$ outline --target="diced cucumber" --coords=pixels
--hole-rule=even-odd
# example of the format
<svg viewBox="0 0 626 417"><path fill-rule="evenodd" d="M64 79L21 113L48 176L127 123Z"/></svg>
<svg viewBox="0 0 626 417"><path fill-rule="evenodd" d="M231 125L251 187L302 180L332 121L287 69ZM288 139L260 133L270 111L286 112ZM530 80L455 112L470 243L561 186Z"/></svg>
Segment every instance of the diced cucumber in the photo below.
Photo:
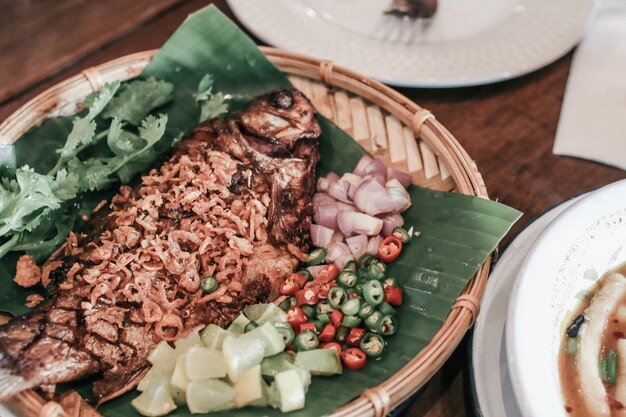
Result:
<svg viewBox="0 0 626 417"><path fill-rule="evenodd" d="M273 303L267 304L258 304L245 306L244 311L248 319L255 322L260 325L268 322L271 323L282 323L287 322L287 317L286 313Z"/></svg>
<svg viewBox="0 0 626 417"><path fill-rule="evenodd" d="M261 363L265 353L266 345L265 339L257 337L249 337L247 334L242 336L227 336L224 342L222 353L225 360L227 373L231 381L236 382L243 373L252 367Z"/></svg>
<svg viewBox="0 0 626 417"><path fill-rule="evenodd" d="M185 355L185 366L186 375L189 380L197 380L211 378L222 378L226 376L226 365L221 351L200 347L191 347Z"/></svg>
<svg viewBox="0 0 626 417"><path fill-rule="evenodd" d="M295 356L293 352L282 352L275 355L264 358L261 364L261 371L262 375L274 377L279 373L286 370L293 369L294 365Z"/></svg>
<svg viewBox="0 0 626 417"><path fill-rule="evenodd" d="M244 332L245 327L250 323L250 321L243 312L237 316L237 317L231 324L227 329L229 331L238 334L243 334Z"/></svg>
<svg viewBox="0 0 626 417"><path fill-rule="evenodd" d="M275 382L279 400L278 403L278 408L283 412L289 412L303 408L305 404L305 392L304 385L299 372L295 369L284 371L276 375Z"/></svg>
<svg viewBox="0 0 626 417"><path fill-rule="evenodd" d="M169 372L173 371L176 363L177 354L173 348L165 341L160 341L148 356L148 360L153 366L158 368L165 372Z"/></svg>
<svg viewBox="0 0 626 417"><path fill-rule="evenodd" d="M313 375L328 376L342 373L342 368L339 356L336 349L313 349L315 350L301 351L297 353L294 365L307 370Z"/></svg>
<svg viewBox="0 0 626 417"><path fill-rule="evenodd" d="M177 355L182 355L186 353L190 348L198 346L203 346L202 340L201 340L200 336L197 331L193 331L185 337L177 340L174 342L175 346L175 351Z"/></svg>
<svg viewBox="0 0 626 417"><path fill-rule="evenodd" d="M233 388L228 384L220 380L214 379L205 379L190 382L188 388L186 395L187 404L189 408L190 412L194 414L228 410L234 408L235 392Z"/></svg>
<svg viewBox="0 0 626 417"><path fill-rule="evenodd" d="M263 399L263 388L260 367L260 365L256 365L242 374L239 379L234 385L235 393L235 404L237 408L243 407L255 402Z"/></svg>
<svg viewBox="0 0 626 417"><path fill-rule="evenodd" d="M285 342L283 336L278 331L272 323L266 322L266 323L250 331L243 337L250 338L258 338L263 340L265 344L265 349L264 356L271 356L283 351L285 348Z"/></svg>
<svg viewBox="0 0 626 417"><path fill-rule="evenodd" d="M141 415L148 417L156 417L165 415L177 408L171 396L168 382L164 380L162 381L155 381L148 386L144 392L143 392L130 403Z"/></svg>
<svg viewBox="0 0 626 417"><path fill-rule="evenodd" d="M141 392L145 391L149 385L163 381L167 384L169 384L171 379L172 372L168 372L164 371L157 367L152 367L141 380L138 385L136 389Z"/></svg>
<svg viewBox="0 0 626 417"><path fill-rule="evenodd" d="M208 348L218 350L222 349L223 342L227 335L232 334L227 330L223 329L215 324L210 324L202 331L201 338L204 345Z"/></svg>
<svg viewBox="0 0 626 417"><path fill-rule="evenodd" d="M180 355L176 361L176 363L170 382L173 388L178 390L186 391L189 383L189 379L186 373L186 355Z"/></svg>

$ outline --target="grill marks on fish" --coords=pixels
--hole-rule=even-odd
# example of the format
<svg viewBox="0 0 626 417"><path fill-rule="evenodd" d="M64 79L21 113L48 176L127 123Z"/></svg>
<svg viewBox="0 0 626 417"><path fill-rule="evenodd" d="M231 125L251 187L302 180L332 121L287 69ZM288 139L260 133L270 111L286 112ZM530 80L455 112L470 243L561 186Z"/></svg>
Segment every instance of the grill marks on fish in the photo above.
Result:
<svg viewBox="0 0 626 417"><path fill-rule="evenodd" d="M245 305L276 298L281 281L296 268L308 249L308 232L312 215L311 201L315 183L315 166L319 158L316 140L320 133L311 103L297 90L284 89L256 98L248 107L226 119L215 119L199 127L178 144L169 157L158 169L151 170L136 187L122 186L108 208L98 210L81 233L71 234L64 248L44 268L49 296L33 313L13 320L0 328L0 401L24 389L70 381L98 374L104 377L93 386L95 400L103 402L132 388L147 367L147 355L160 339L175 340L201 324L228 325ZM206 296L198 287L202 275L214 275L220 283L218 290Z"/></svg>

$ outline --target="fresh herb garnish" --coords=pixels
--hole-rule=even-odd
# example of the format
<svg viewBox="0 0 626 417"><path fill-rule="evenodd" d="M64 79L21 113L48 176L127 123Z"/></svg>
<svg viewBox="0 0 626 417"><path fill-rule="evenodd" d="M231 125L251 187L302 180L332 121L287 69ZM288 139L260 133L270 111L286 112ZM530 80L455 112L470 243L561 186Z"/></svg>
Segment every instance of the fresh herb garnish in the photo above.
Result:
<svg viewBox="0 0 626 417"><path fill-rule="evenodd" d="M125 83L116 82L107 84L98 92L90 94L85 100L86 109L74 118L71 130L64 144L57 152L59 156L55 166L46 174L38 173L26 166L14 170L0 180L0 258L10 251L25 251L38 260L44 259L60 245L78 221L79 211L77 207L78 198L85 193L104 189L117 182L128 183L138 173L149 167L159 156L156 146L165 136L168 117L163 114L155 116L150 113L171 101L174 96L174 85L165 81L149 78ZM220 92L213 92L213 78L208 74L200 80L195 99L199 109L199 121L204 121L228 112L226 97Z"/></svg>

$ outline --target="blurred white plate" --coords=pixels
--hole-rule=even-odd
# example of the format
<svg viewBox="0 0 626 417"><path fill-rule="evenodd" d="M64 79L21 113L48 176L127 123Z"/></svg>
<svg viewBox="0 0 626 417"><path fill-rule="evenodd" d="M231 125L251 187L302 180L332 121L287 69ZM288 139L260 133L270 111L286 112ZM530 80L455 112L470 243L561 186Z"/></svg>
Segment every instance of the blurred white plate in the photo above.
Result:
<svg viewBox="0 0 626 417"><path fill-rule="evenodd" d="M506 320L506 352L513 389L522 415L526 417L540 416L567 417L561 393L558 366L558 357L562 333L561 325L580 301L576 297L581 291L589 289L596 278L625 261L626 253L626 181L622 180L598 190L581 199L567 209L552 222L535 242L524 261L514 285Z"/></svg>
<svg viewBox="0 0 626 417"><path fill-rule="evenodd" d="M558 205L535 220L524 229L505 249L491 272L481 304L481 312L476 320L471 341L471 370L474 406L479 417L521 417L513 392L506 358L505 333L505 322L509 301L509 297L521 265L533 243L550 222L581 197L578 197Z"/></svg>
<svg viewBox="0 0 626 417"><path fill-rule="evenodd" d="M404 20L382 14L392 0L227 0L240 21L258 37L269 44L288 50L327 59L393 85L413 87L453 87L486 84L522 75L549 64L565 54L578 43L593 8L594 0L440 0L437 12L429 22Z"/></svg>

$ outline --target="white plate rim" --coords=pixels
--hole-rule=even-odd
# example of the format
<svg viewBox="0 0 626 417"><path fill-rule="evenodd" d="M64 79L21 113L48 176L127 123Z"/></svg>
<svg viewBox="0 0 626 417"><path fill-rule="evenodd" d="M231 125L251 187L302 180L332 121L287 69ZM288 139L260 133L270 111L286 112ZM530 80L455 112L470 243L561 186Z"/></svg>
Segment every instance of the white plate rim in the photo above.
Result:
<svg viewBox="0 0 626 417"><path fill-rule="evenodd" d="M229 6L241 23L257 37L267 43L283 49L331 60L341 65L350 67L387 84L404 87L445 88L483 85L506 80L528 74L557 60L566 54L580 41L587 24L597 7L596 0L577 0L573 6L571 0L555 0L534 2L538 4L549 4L545 9L549 11L547 20L533 16L525 23L534 25L525 34L511 35L512 29L506 29L504 34L492 33L489 37L495 40L487 45L465 40L446 42L447 55L442 54L441 48L423 48L419 50L420 62L429 62L434 56L437 60L431 66L428 74L409 75L399 72L398 58L399 54L385 55L381 65L386 67L385 71L378 70L365 56L385 54L390 47L395 47L391 42L378 45L367 38L344 31L327 42L315 42L321 36L328 36L334 25L319 17L314 26L317 31L308 30L301 19L297 22L290 10L280 3L293 0L227 0ZM450 76L441 75L439 71L453 64L458 70ZM467 75L467 68L474 68L478 65L485 66L477 73ZM355 47L370 48L369 52L361 55ZM415 49L405 49L405 56L415 55ZM526 27L522 24L517 24L519 33ZM461 62L457 57L462 54L467 62ZM531 4L535 0L524 0Z"/></svg>
<svg viewBox="0 0 626 417"><path fill-rule="evenodd" d="M515 343L515 338L519 337L520 319L522 315L520 297L526 290L529 281L524 281L523 277L531 271L536 257L541 256L540 251L556 236L566 241L576 241L572 236L579 229L565 226L571 223L571 218L576 217L598 204L597 200L602 199L620 190L625 194L626 184L626 178L605 186L585 196L562 212L554 221L550 223L537 239L530 250L521 267L510 297L510 302L506 320L505 335L507 346L507 360L514 392L521 412L524 417L533 417L545 413L545 403L532 397L529 391L533 391L524 377L524 370L521 358L526 356L520 348L520 344ZM565 408L560 407L561 416L566 416ZM556 398L552 397L548 400L554 400L553 405L556 405ZM558 389L560 398L560 385ZM558 248L563 250L564 246Z"/></svg>

